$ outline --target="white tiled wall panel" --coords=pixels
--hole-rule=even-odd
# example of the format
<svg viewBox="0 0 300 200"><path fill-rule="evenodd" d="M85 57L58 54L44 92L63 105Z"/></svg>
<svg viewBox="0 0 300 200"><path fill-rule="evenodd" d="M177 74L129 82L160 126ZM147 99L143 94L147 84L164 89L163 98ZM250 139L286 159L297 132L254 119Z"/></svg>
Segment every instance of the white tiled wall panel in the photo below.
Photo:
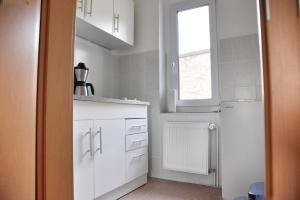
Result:
<svg viewBox="0 0 300 200"><path fill-rule="evenodd" d="M258 101L262 99L261 88L261 73L260 64L259 43L257 33L249 35L231 38L222 39L219 44L220 48L219 55L219 60L221 93L221 99L224 101L247 100L258 100Z"/></svg>

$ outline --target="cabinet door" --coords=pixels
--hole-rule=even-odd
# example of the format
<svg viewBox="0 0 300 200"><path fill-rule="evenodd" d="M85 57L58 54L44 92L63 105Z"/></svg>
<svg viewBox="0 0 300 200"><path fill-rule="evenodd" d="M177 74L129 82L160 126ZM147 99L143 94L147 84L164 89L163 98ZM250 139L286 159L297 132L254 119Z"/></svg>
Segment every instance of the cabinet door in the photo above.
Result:
<svg viewBox="0 0 300 200"><path fill-rule="evenodd" d="M104 31L108 33L112 34L113 26L113 0L85 0L85 14L86 12L85 20L91 24Z"/></svg>
<svg viewBox="0 0 300 200"><path fill-rule="evenodd" d="M90 200L94 199L94 191L93 166L94 168L93 161L93 157L91 152L92 150L92 133L93 121L88 120L86 121L74 121L73 126L73 153L74 175L74 200Z"/></svg>
<svg viewBox="0 0 300 200"><path fill-rule="evenodd" d="M95 182L95 198L96 198L120 186L125 183L125 120L98 120L94 122L94 133L95 131L94 140L94 160Z"/></svg>
<svg viewBox="0 0 300 200"><path fill-rule="evenodd" d="M83 19L84 17L84 4L85 0L76 0L76 16Z"/></svg>
<svg viewBox="0 0 300 200"><path fill-rule="evenodd" d="M123 41L131 45L135 44L134 43L134 4L133 0L114 0L114 20L113 35Z"/></svg>
<svg viewBox="0 0 300 200"><path fill-rule="evenodd" d="M126 181L129 182L139 177L148 173L148 151L147 147L145 148L139 149L127 152L126 155Z"/></svg>

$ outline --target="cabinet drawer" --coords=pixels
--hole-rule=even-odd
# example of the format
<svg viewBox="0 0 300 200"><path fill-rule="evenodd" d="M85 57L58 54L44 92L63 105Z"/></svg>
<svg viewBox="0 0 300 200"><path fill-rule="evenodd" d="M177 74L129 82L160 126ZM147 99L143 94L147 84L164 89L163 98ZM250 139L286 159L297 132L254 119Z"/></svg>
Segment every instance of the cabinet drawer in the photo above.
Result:
<svg viewBox="0 0 300 200"><path fill-rule="evenodd" d="M148 152L147 148L141 148L143 149L139 149L128 152L126 152L126 181L128 182L133 180L147 173L148 171Z"/></svg>
<svg viewBox="0 0 300 200"><path fill-rule="evenodd" d="M145 132L147 132L147 119L127 119L126 122L126 135L138 133Z"/></svg>
<svg viewBox="0 0 300 200"><path fill-rule="evenodd" d="M138 133L140 134L136 134L128 135L126 137L126 151L128 151L141 148L142 147L144 147L148 145L148 133Z"/></svg>

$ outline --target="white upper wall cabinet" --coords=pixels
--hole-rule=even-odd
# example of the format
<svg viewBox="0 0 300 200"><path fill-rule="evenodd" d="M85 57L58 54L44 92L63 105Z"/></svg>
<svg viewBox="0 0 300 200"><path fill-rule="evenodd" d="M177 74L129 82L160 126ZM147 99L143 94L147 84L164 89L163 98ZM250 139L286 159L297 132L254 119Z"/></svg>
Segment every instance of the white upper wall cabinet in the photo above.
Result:
<svg viewBox="0 0 300 200"><path fill-rule="evenodd" d="M134 4L133 0L77 0L76 19L76 35L91 41L109 49L121 49L129 47L134 45Z"/></svg>
<svg viewBox="0 0 300 200"><path fill-rule="evenodd" d="M84 1L86 0L77 0L76 5L76 16L82 19L84 18Z"/></svg>
<svg viewBox="0 0 300 200"><path fill-rule="evenodd" d="M86 7L85 5L86 11L86 15L85 20L89 23L104 31L108 33L112 33L113 23L113 1L111 0L86 0Z"/></svg>
<svg viewBox="0 0 300 200"><path fill-rule="evenodd" d="M133 0L114 0L114 22L113 35L120 39L120 40L125 41L129 44L132 45L134 44L134 4Z"/></svg>

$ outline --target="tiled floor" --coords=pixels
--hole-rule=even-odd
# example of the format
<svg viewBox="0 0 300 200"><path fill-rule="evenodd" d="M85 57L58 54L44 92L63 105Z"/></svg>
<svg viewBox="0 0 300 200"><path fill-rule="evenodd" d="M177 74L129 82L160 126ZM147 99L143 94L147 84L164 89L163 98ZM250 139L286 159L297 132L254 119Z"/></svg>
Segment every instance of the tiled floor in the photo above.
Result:
<svg viewBox="0 0 300 200"><path fill-rule="evenodd" d="M215 188L204 186L192 184L182 183L164 180L150 178L145 186L144 186L121 198L120 200L221 200L221 190Z"/></svg>

